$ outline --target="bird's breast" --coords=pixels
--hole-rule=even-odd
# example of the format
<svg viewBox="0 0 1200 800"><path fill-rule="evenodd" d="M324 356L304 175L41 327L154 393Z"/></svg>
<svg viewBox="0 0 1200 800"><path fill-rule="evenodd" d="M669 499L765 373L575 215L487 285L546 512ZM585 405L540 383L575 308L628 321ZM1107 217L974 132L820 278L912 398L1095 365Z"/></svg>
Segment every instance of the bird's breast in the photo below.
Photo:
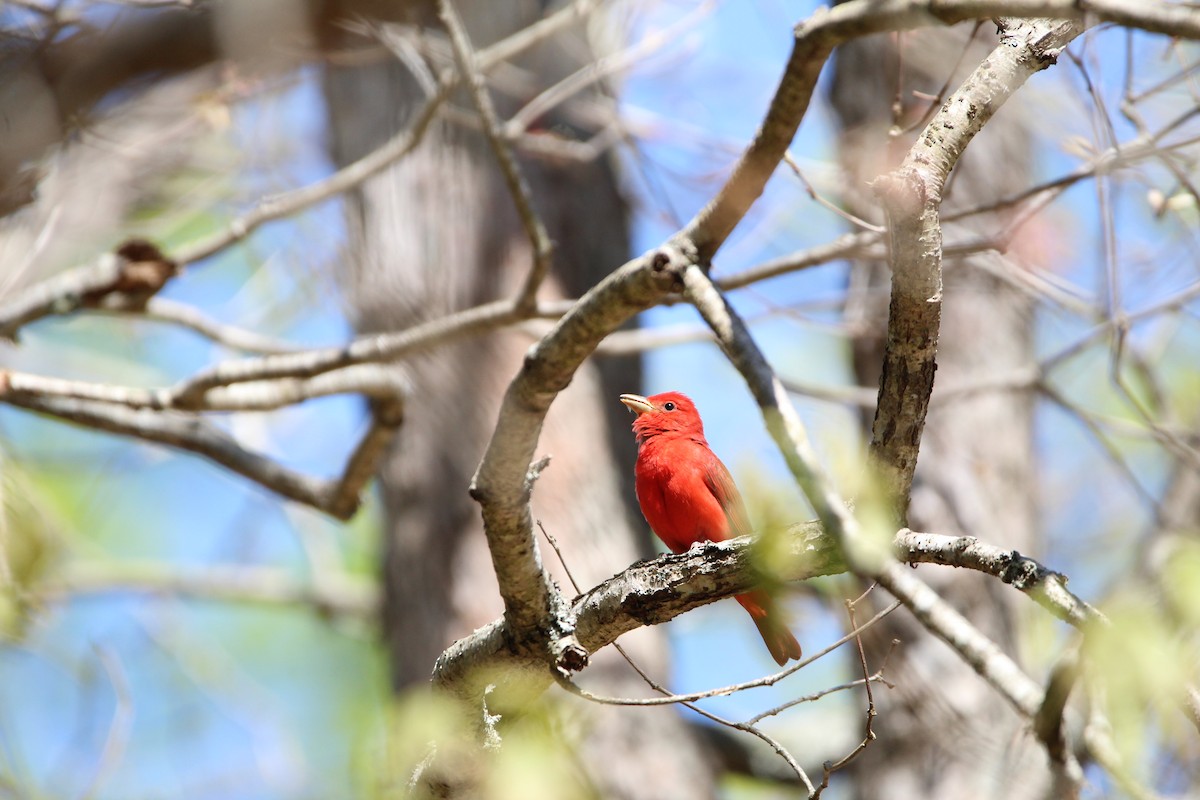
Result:
<svg viewBox="0 0 1200 800"><path fill-rule="evenodd" d="M635 488L643 514L655 534L674 552L684 552L698 541L721 541L730 538L730 524L725 510L706 483L707 459L711 454L706 448L687 442L690 447L672 446L643 447L639 454L635 472Z"/></svg>

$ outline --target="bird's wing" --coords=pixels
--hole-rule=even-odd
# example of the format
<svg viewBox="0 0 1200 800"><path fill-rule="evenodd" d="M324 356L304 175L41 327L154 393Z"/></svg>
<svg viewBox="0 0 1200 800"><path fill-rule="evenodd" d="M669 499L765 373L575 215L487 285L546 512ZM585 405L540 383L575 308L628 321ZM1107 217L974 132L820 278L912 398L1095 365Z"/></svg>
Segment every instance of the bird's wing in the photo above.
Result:
<svg viewBox="0 0 1200 800"><path fill-rule="evenodd" d="M724 510L730 525L731 537L749 535L752 531L744 503L729 471L716 455L710 453L710 457L705 465L704 481L707 486Z"/></svg>

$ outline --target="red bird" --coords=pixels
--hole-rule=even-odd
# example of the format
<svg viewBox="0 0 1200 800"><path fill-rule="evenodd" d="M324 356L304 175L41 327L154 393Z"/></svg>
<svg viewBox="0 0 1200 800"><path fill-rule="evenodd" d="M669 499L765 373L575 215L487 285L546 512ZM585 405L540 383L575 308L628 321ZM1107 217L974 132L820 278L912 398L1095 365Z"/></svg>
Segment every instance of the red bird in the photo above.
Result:
<svg viewBox="0 0 1200 800"><path fill-rule="evenodd" d="M647 397L631 394L620 395L621 402L638 415L632 426L639 446L635 472L635 488L642 512L654 533L675 553L685 552L695 543L706 541L719 542L751 533L746 509L729 471L710 448L704 436L702 421L692 401L682 393L668 392ZM735 597L752 617L774 660L782 667L789 659L801 659L801 649L770 595L761 589Z"/></svg>

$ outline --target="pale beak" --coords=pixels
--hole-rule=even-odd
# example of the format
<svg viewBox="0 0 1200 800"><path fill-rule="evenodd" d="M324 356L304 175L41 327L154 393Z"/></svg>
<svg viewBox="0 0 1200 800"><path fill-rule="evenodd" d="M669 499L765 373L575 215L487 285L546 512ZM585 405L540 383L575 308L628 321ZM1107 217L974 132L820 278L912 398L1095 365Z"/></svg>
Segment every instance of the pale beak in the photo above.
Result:
<svg viewBox="0 0 1200 800"><path fill-rule="evenodd" d="M621 394L620 401L636 414L640 415L655 410L653 405L645 397L634 394Z"/></svg>

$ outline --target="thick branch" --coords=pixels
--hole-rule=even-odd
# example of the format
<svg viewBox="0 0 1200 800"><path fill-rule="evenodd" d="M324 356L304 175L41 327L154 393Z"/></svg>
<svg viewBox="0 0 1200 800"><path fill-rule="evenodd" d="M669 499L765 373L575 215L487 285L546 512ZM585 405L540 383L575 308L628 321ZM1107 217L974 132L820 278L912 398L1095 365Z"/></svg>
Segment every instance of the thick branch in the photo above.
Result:
<svg viewBox="0 0 1200 800"><path fill-rule="evenodd" d="M897 518L904 520L933 385L942 303L942 232L940 214L943 187L966 147L1005 101L1032 75L1053 63L1055 56L1083 29L1075 23L1038 22L1016 26L1019 37L1010 32L933 117L898 169L876 182L887 215L892 282L887 338L870 450L871 463L895 506Z"/></svg>
<svg viewBox="0 0 1200 800"><path fill-rule="evenodd" d="M610 275L585 295L527 355L523 367L506 391L495 431L471 485L472 496L480 503L493 564L513 632L524 636L541 627L550 616L558 616L553 589L541 563L533 533L529 501L532 484L528 476L541 427L552 400L566 387L582 362L607 334L638 312L653 305L675 286L678 272L687 259L677 250L664 248L651 256L633 260ZM562 633L569 631L570 623L564 619Z"/></svg>
<svg viewBox="0 0 1200 800"><path fill-rule="evenodd" d="M593 653L640 626L664 623L692 609L726 598L755 585L760 579L753 561L754 539L743 537L723 543L706 545L682 554L667 554L635 564L576 598L571 605L579 642ZM1060 619L1080 628L1086 621L1102 619L1092 607L1063 588L1064 578L1035 561L970 537L956 537L902 530L894 537L893 552L898 562L951 565L992 575L1028 595ZM786 582L846 572L847 568L834 539L815 521L791 527L788 559L782 559L775 577ZM499 619L449 648L438 660L434 675L437 684L452 685L461 676L503 654L508 638L505 619Z"/></svg>
<svg viewBox="0 0 1200 800"><path fill-rule="evenodd" d="M576 598L570 608L579 642L592 653L609 644L623 634L643 626L663 623L685 612L749 589L761 579L753 565L751 538L745 537L722 543L710 543L681 554L667 554L635 564ZM434 672L435 684L453 686L474 668L511 653L506 619L499 619L449 647L438 660ZM783 580L800 580L844 571L844 565L831 539L822 532L818 524L810 523L793 529L791 547L794 557L777 577ZM524 654L523 659L536 666L536 654Z"/></svg>

